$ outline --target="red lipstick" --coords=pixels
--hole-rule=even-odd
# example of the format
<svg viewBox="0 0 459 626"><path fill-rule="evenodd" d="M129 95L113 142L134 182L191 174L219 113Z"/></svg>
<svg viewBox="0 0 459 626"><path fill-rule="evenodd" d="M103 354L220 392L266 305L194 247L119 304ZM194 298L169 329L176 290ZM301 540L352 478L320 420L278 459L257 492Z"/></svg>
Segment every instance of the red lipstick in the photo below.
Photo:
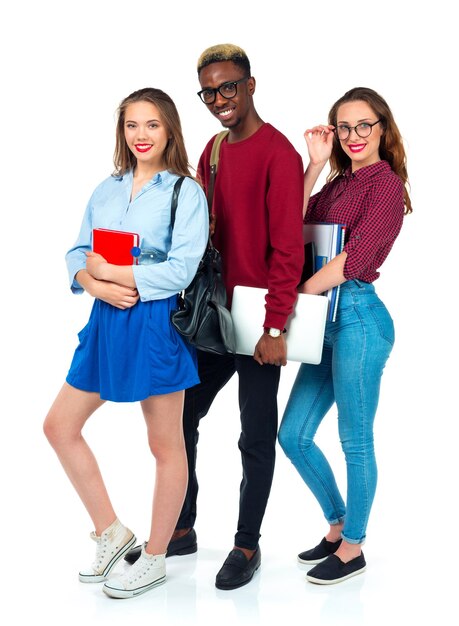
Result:
<svg viewBox="0 0 459 626"><path fill-rule="evenodd" d="M152 145L148 144L135 144L135 147L137 151L141 153L145 153L149 151L152 147Z"/></svg>
<svg viewBox="0 0 459 626"><path fill-rule="evenodd" d="M366 146L366 144L351 144L353 145L348 145L349 150L353 153L357 153L363 150Z"/></svg>

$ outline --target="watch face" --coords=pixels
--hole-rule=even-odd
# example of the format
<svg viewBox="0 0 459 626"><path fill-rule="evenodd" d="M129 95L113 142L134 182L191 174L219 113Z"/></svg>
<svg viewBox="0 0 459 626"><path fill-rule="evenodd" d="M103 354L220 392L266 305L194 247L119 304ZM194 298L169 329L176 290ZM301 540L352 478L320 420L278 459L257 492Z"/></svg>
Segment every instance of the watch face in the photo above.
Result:
<svg viewBox="0 0 459 626"><path fill-rule="evenodd" d="M278 329L274 328L270 328L268 332L268 334L272 337L278 337L281 335L281 331Z"/></svg>

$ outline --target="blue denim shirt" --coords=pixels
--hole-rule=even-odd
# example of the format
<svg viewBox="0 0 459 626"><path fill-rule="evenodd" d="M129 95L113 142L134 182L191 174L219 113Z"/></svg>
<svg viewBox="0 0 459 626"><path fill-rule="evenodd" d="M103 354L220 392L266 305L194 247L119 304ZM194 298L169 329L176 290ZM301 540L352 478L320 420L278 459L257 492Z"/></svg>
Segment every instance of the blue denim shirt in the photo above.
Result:
<svg viewBox="0 0 459 626"><path fill-rule="evenodd" d="M138 193L132 201L130 199L133 181L132 171L122 176L112 176L103 181L93 192L86 209L78 238L73 247L65 254L71 288L74 293L80 293L84 290L75 279L77 272L86 266L85 252L92 250L92 228L104 228L134 232L140 234L140 248L152 248L164 253L166 261L154 264L133 266L134 277L141 301L169 298L188 286L194 276L208 240L208 211L206 198L200 186L190 178L185 178L181 187L173 232L170 226L170 212L173 187L178 177L167 171L158 172Z"/></svg>

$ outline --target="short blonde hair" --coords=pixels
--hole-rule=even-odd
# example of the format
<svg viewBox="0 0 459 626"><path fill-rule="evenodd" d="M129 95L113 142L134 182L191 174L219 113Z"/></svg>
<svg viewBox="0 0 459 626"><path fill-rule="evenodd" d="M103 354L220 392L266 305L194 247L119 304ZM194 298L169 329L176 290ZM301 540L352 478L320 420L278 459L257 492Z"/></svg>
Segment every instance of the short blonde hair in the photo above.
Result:
<svg viewBox="0 0 459 626"><path fill-rule="evenodd" d="M201 54L198 60L197 67L198 74L205 67L213 63L226 61L230 61L243 68L244 72L247 76L250 76L251 72L249 59L245 51L241 48L233 44L225 43L227 44L220 44L209 47Z"/></svg>

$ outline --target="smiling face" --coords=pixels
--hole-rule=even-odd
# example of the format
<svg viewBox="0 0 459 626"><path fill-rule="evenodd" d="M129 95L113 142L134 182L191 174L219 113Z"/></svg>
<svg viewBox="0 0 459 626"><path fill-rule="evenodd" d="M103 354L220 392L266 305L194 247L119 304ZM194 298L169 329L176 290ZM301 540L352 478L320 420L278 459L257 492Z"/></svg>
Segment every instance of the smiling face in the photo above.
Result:
<svg viewBox="0 0 459 626"><path fill-rule="evenodd" d="M237 128L238 131L245 125L251 113L254 112L252 96L255 90L255 80L251 77L246 81L240 82L237 86L237 91L236 95L229 98L223 96L217 91L215 101L211 104L206 104L208 109L220 122L225 128L232 129ZM214 62L203 68L199 74L199 80L201 85L201 89L215 89L220 87L225 83L237 81L244 77L244 70L231 61Z"/></svg>
<svg viewBox="0 0 459 626"><path fill-rule="evenodd" d="M370 135L364 138L358 136L354 128L350 132L348 138L344 140L340 140L340 144L343 150L351 160L352 170L353 171L380 161L379 151L380 141L384 131L381 124L379 123L373 126ZM367 102L358 100L345 103L338 108L337 117L337 126L343 126L354 127L359 124L372 124L376 122L378 118L373 110Z"/></svg>
<svg viewBox="0 0 459 626"><path fill-rule="evenodd" d="M169 138L169 134L167 129L163 122L158 108L151 103L146 101L139 101L128 105L125 112L124 127L124 134L127 146L137 159L137 166L144 167L149 167L159 171L164 168L164 154Z"/></svg>

